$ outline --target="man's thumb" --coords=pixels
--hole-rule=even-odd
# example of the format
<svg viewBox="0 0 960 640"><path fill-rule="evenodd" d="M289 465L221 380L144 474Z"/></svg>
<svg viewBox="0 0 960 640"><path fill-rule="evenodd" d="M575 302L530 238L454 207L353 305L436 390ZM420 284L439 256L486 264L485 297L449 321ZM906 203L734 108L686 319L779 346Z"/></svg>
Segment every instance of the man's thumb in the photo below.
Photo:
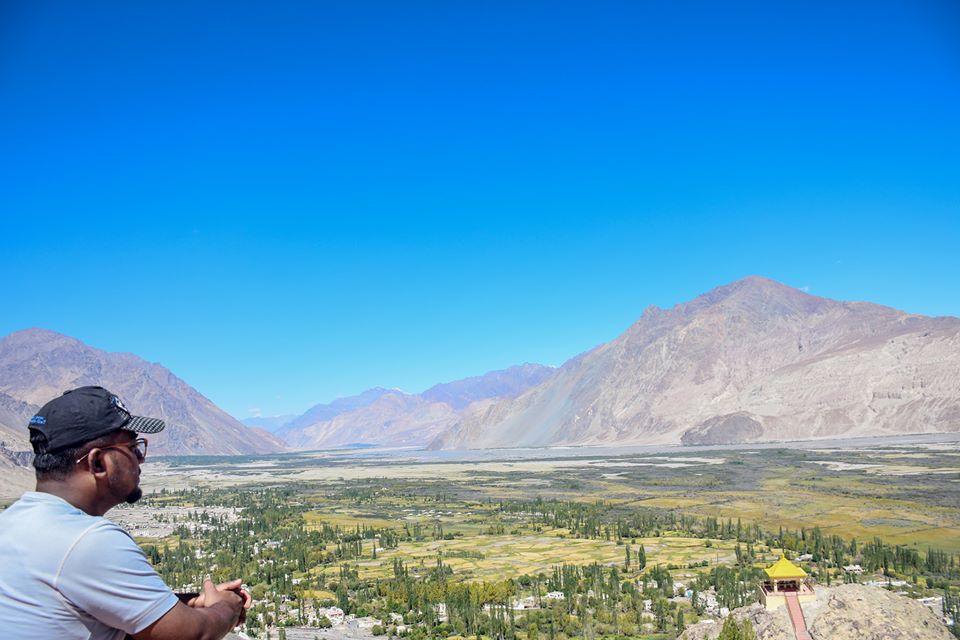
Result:
<svg viewBox="0 0 960 640"><path fill-rule="evenodd" d="M205 597L205 601L208 605L212 602L211 598L215 598L217 591L215 586L209 576L204 579L203 584L203 592Z"/></svg>

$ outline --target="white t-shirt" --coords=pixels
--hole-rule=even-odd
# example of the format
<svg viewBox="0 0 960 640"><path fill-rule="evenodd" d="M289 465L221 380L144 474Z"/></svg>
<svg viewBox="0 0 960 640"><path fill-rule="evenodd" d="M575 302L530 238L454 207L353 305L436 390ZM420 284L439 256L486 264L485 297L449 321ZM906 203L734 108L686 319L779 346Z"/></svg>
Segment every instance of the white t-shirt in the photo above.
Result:
<svg viewBox="0 0 960 640"><path fill-rule="evenodd" d="M178 598L156 573L139 547L123 529L103 517L90 516L60 498L46 493L28 492L0 514L0 628L4 638L19 640L122 640L126 634L138 633L156 621L176 605Z"/></svg>

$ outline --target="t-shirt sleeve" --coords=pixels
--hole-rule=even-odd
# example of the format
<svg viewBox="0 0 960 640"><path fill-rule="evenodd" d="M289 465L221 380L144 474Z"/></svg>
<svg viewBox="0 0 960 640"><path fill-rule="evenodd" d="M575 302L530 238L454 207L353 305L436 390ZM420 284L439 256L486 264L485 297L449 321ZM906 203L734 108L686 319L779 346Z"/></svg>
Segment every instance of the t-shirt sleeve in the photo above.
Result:
<svg viewBox="0 0 960 640"><path fill-rule="evenodd" d="M110 521L104 520L85 531L67 554L58 573L55 586L71 603L108 626L122 630L128 634L138 633L155 622L176 605L178 599L152 567L143 552L126 532Z"/></svg>

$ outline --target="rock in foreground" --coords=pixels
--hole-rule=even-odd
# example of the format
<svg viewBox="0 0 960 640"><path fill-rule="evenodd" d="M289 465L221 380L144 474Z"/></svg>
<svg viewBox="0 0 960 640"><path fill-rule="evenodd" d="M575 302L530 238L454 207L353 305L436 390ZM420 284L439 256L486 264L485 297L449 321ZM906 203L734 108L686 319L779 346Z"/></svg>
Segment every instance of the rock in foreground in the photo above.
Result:
<svg viewBox="0 0 960 640"><path fill-rule="evenodd" d="M927 607L912 599L898 595L881 588L849 583L834 588L817 587L817 601L803 605L805 619L812 640L950 640L954 637L935 613ZM759 640L793 640L795 636L786 609L768 611L760 604L734 610L731 614L738 620L750 618ZM681 640L715 640L720 634L722 623L701 622L687 628L681 636Z"/></svg>

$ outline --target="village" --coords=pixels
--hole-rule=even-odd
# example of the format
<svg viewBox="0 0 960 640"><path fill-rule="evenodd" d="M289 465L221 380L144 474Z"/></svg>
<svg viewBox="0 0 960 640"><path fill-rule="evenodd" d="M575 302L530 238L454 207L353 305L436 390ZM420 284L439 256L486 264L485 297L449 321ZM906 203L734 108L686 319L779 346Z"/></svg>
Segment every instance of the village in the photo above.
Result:
<svg viewBox="0 0 960 640"><path fill-rule="evenodd" d="M342 492L328 487L321 497L297 487L259 488L237 491L192 490L149 496L142 506L118 510L116 516L137 538L166 581L185 591L195 590L206 570L221 578L241 575L255 597L240 637L352 640L382 636L418 639L473 635L510 640L566 639L606 634L672 639L693 623L722 625L733 609L755 603L787 612L799 640L805 631L803 610L825 584L859 583L913 598L935 613L946 628L955 628L956 604L931 585L960 578L956 557L931 551L925 556L876 541L860 545L821 535L817 530L766 532L754 526L692 518L669 511L638 511L628 518L604 505L537 501L469 501L445 496L405 497L401 488L372 487L368 493L345 485ZM355 507L368 514L365 519L347 515Z"/></svg>

